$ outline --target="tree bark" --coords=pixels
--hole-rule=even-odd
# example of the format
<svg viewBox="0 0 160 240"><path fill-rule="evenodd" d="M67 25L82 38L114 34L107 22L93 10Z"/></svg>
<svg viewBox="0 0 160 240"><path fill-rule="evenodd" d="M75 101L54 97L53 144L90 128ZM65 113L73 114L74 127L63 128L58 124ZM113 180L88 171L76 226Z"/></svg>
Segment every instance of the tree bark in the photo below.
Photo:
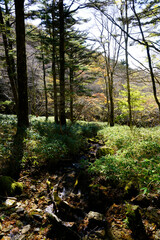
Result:
<svg viewBox="0 0 160 240"><path fill-rule="evenodd" d="M58 107L57 90L56 73L56 54L55 37L55 0L53 0L52 5L52 66L53 82L54 98L54 114L55 122L57 125L59 121L58 120Z"/></svg>
<svg viewBox="0 0 160 240"><path fill-rule="evenodd" d="M60 20L59 18L60 24L60 49L59 47L60 55L59 53L60 57L60 124L63 125L61 126L66 125L65 107L65 65L64 48L64 17L63 0L59 0L59 14Z"/></svg>
<svg viewBox="0 0 160 240"><path fill-rule="evenodd" d="M18 127L27 127L29 126L28 109L28 100L27 81L27 75L26 56L25 37L25 32L24 13L24 0L15 0L16 20L16 36L17 56L17 69L18 89Z"/></svg>

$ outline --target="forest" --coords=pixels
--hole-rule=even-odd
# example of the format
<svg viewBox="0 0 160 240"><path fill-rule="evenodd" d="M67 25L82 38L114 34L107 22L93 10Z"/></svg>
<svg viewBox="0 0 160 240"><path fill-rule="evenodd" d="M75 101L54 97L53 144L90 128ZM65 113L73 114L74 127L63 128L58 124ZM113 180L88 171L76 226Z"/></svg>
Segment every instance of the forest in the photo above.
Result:
<svg viewBox="0 0 160 240"><path fill-rule="evenodd" d="M47 0L0 0L0 7L0 240L92 240L160 240L160 234L160 75L159 53L160 49L159 32L160 4L158 0Z"/></svg>

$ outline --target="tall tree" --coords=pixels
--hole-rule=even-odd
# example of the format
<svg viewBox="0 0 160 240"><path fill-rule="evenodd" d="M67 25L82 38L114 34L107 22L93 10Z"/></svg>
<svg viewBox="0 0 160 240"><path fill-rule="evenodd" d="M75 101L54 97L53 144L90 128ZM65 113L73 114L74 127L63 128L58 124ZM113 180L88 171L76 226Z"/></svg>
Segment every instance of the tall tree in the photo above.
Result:
<svg viewBox="0 0 160 240"><path fill-rule="evenodd" d="M65 41L64 37L65 33L64 22L64 9L63 0L59 0L59 20L60 26L59 24L60 38L59 45L60 45L59 49L60 67L60 114L59 112L60 118L60 124L63 125L61 126L66 125L65 105L65 59L64 55L65 51L64 46L65 48Z"/></svg>
<svg viewBox="0 0 160 240"><path fill-rule="evenodd" d="M57 123L59 122L58 115L58 107L57 90L57 86L56 75L57 77L56 70L56 40L55 33L56 35L55 26L55 20L56 22L55 15L55 10L56 12L55 4L55 0L53 0L52 3L52 69L53 81L54 97L54 113L55 123L59 124Z"/></svg>
<svg viewBox="0 0 160 240"><path fill-rule="evenodd" d="M128 101L129 118L129 126L132 127L132 112L131 101L130 84L129 68L128 55L128 44L129 36L128 38L129 32L129 26L128 9L128 2L130 1L126 0L125 0L124 5L124 7L122 4L121 14L123 21L124 19L123 24L123 26L125 42L125 54L126 70L126 75L127 85ZM123 11L124 10L125 15L123 18Z"/></svg>
<svg viewBox="0 0 160 240"><path fill-rule="evenodd" d="M5 55L7 67L8 76L10 81L12 91L14 99L16 105L16 109L17 111L18 104L17 87L17 79L15 67L15 63L13 53L13 48L10 34L10 30L11 26L10 25L8 16L7 16L7 20L5 23L2 11L2 9L0 6L0 21L1 27L0 32L2 33L3 43L5 51ZM5 2L6 14L8 15L9 13L7 2L6 0Z"/></svg>
<svg viewBox="0 0 160 240"><path fill-rule="evenodd" d="M105 90L107 100L108 119L110 126L114 126L114 91L114 77L119 56L120 50L121 45L122 33L121 31L118 31L117 27L112 23L110 23L108 19L104 17L102 13L100 13L100 16L96 16L96 20L98 23L98 27L100 32L100 36L98 40L99 45L102 49L104 58L105 70L106 74L105 75L105 86L106 92ZM112 12L113 18L115 15L115 10L113 10Z"/></svg>
<svg viewBox="0 0 160 240"><path fill-rule="evenodd" d="M26 56L25 37L25 31L24 12L24 0L15 0L16 21L16 36L17 56L17 69L18 89L18 127L27 127L29 126L28 107L28 100L27 81L27 73Z"/></svg>
<svg viewBox="0 0 160 240"><path fill-rule="evenodd" d="M157 93L156 82L153 69L152 64L152 62L150 50L151 47L145 36L144 32L142 28L142 24L139 16L136 11L135 4L135 0L132 0L132 8L137 20L140 31L142 38L143 44L145 45L147 54L148 62L150 73L151 78L152 82L153 92L155 100L156 104L157 103L159 111L159 116L160 114L160 102L158 98Z"/></svg>

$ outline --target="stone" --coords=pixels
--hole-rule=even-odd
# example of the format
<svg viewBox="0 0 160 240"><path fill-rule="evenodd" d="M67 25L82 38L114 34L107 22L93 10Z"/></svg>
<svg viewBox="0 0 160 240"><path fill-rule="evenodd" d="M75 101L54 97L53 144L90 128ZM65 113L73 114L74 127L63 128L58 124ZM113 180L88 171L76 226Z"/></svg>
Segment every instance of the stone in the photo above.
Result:
<svg viewBox="0 0 160 240"><path fill-rule="evenodd" d="M159 240L160 238L160 230L157 230L154 237L155 240Z"/></svg>
<svg viewBox="0 0 160 240"><path fill-rule="evenodd" d="M16 213L21 214L23 214L25 210L23 209L25 208L19 207L21 208L17 208Z"/></svg>
<svg viewBox="0 0 160 240"><path fill-rule="evenodd" d="M11 177L7 176L1 176L0 179L0 187L1 185L0 194L4 195L3 194L7 193L8 196L13 196L21 194L23 190L23 184L19 182L14 181Z"/></svg>
<svg viewBox="0 0 160 240"><path fill-rule="evenodd" d="M24 226L22 230L22 234L24 234L28 232L31 228L31 226L29 225L25 225L27 226Z"/></svg>
<svg viewBox="0 0 160 240"><path fill-rule="evenodd" d="M93 220L99 221L103 221L104 217L103 214L97 212L91 211L87 214L87 216L89 221L95 219Z"/></svg>
<svg viewBox="0 0 160 240"><path fill-rule="evenodd" d="M15 205L16 205L16 200L14 199L8 199L10 198L6 199L5 204L6 207L11 207Z"/></svg>

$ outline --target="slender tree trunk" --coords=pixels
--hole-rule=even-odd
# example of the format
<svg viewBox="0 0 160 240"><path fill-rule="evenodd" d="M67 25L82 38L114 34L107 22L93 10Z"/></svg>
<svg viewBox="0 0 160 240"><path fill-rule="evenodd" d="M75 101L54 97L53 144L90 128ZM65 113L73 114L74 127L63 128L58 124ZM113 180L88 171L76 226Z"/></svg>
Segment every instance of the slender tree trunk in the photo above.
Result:
<svg viewBox="0 0 160 240"><path fill-rule="evenodd" d="M63 4L63 0L59 0L59 7L60 25L60 124L63 125L61 126L66 125L65 106L65 65L64 48L64 13Z"/></svg>
<svg viewBox="0 0 160 240"><path fill-rule="evenodd" d="M46 122L48 119L48 102L47 91L46 76L45 64L44 57L43 53L42 52L42 57L43 71L43 80L44 86L45 100L45 110Z"/></svg>
<svg viewBox="0 0 160 240"><path fill-rule="evenodd" d="M0 8L0 18L1 30L3 39L3 43L5 51L6 61L7 65L7 69L8 75L10 82L13 95L16 106L16 110L17 112L18 100L17 91L16 80L17 82L16 75L14 59L12 54L9 54L9 50L12 50L12 46L11 43L7 37L5 24L4 23L1 7Z"/></svg>
<svg viewBox="0 0 160 240"><path fill-rule="evenodd" d="M132 127L132 115L131 100L130 85L129 69L128 58L128 37L129 29L128 14L128 7L127 3L128 4L127 0L125 0L125 12L126 28L126 33L124 33L125 35L125 50L126 66L126 74L127 84L128 100L129 117L129 126Z"/></svg>
<svg viewBox="0 0 160 240"><path fill-rule="evenodd" d="M109 92L108 85L107 76L106 75L104 76L105 82L105 92L107 103L108 117L107 115L108 125L110 122L110 112L109 99Z"/></svg>
<svg viewBox="0 0 160 240"><path fill-rule="evenodd" d="M110 78L109 76L110 80L110 84L109 88L110 96L110 126L113 127L114 125L114 107L113 92L113 75L114 74L110 73Z"/></svg>
<svg viewBox="0 0 160 240"><path fill-rule="evenodd" d="M142 37L142 39L146 46L146 50L147 54L149 67L151 79L152 81L153 92L155 100L156 104L157 103L159 111L159 118L160 116L160 102L157 96L157 94L156 83L154 74L152 65L152 61L151 58L149 45L145 38L142 28L141 22L137 13L136 12L134 2L134 0L132 1L133 3L133 11L137 19L139 27Z"/></svg>
<svg viewBox="0 0 160 240"><path fill-rule="evenodd" d="M72 123L74 121L73 116L73 70L74 69L70 68L70 119Z"/></svg>
<svg viewBox="0 0 160 240"><path fill-rule="evenodd" d="M27 81L27 75L26 56L25 37L25 32L24 13L24 0L15 0L16 20L16 33L17 53L17 69L18 89L18 127L27 127L29 126L28 107L28 100Z"/></svg>
<svg viewBox="0 0 160 240"><path fill-rule="evenodd" d="M56 73L56 55L55 38L55 0L53 0L52 5L52 67L53 81L54 97L54 113L55 123L59 124L58 123L58 107L57 90Z"/></svg>

